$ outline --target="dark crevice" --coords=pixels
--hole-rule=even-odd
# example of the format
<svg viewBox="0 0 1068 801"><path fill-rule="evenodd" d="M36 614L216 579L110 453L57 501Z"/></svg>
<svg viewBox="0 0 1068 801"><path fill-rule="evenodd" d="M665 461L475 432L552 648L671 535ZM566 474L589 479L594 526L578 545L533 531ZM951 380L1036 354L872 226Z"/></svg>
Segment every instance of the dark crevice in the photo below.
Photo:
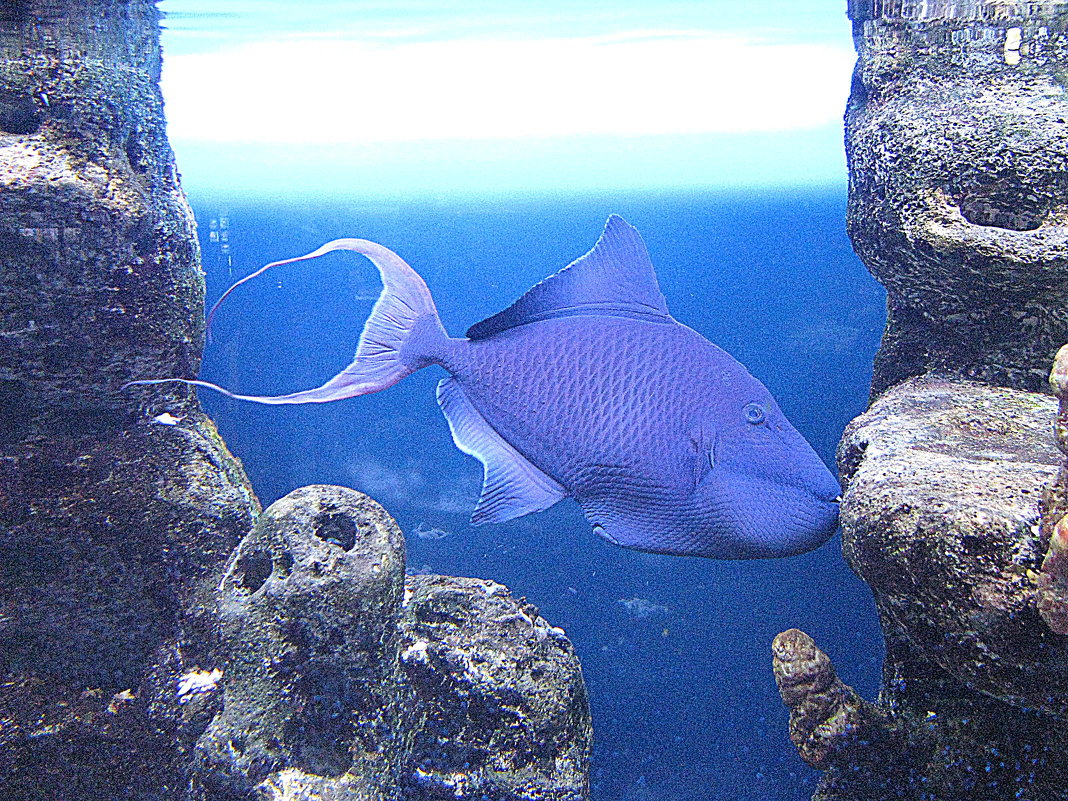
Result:
<svg viewBox="0 0 1068 801"><path fill-rule="evenodd" d="M10 134L21 135L30 135L36 133L42 125L43 117L35 101L29 94L0 90L0 131Z"/></svg>
<svg viewBox="0 0 1068 801"><path fill-rule="evenodd" d="M356 527L351 518L346 515L337 513L319 515L315 521L315 534L324 541L348 551L354 546L357 535Z"/></svg>
<svg viewBox="0 0 1068 801"><path fill-rule="evenodd" d="M1015 181L1005 180L995 180L988 183L970 185L966 183L949 192L965 220L974 225L1017 231L1030 231L1041 227L1051 212L1051 197L1032 193Z"/></svg>
<svg viewBox="0 0 1068 801"><path fill-rule="evenodd" d="M271 575L273 566L270 554L265 552L257 552L248 554L244 554L239 558L237 568L241 575L240 586L251 593L257 592Z"/></svg>
<svg viewBox="0 0 1068 801"><path fill-rule="evenodd" d="M128 161L132 170L143 175L147 170L147 163L145 157L144 150L141 144L139 133L135 131L127 136L125 141L124 148Z"/></svg>

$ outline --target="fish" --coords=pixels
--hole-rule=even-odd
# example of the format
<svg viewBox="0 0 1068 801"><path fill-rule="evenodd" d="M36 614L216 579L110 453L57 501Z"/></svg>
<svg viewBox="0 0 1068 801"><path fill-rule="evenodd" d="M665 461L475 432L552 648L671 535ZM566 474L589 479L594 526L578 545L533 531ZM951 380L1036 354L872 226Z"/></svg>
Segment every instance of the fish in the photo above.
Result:
<svg viewBox="0 0 1068 801"><path fill-rule="evenodd" d="M208 314L208 326L222 303L238 286L269 269L343 250L366 256L377 268L384 286L362 330L353 362L319 387L277 396L242 395L200 379L143 379L129 384L180 382L210 389L235 399L266 404L323 403L385 390L415 371L437 364L449 374L437 384L437 399L457 448L483 463L483 487L471 519L473 525L500 523L549 508L566 497L576 501L596 534L617 545L645 552L724 559L776 558L817 549L837 531L840 485L811 446L787 419L770 392L731 355L670 315L647 249L638 231L618 215L611 215L593 249L534 286L509 307L470 327L463 338L447 335L426 282L397 253L368 239L336 239L305 255L270 263L232 285Z"/></svg>

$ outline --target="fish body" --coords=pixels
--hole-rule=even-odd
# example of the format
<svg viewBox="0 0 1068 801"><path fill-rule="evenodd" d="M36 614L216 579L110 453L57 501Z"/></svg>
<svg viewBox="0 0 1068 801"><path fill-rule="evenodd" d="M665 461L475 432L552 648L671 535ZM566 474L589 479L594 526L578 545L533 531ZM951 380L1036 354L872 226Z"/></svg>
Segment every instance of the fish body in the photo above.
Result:
<svg viewBox="0 0 1068 801"><path fill-rule="evenodd" d="M691 329L669 318L658 320L578 315L534 322L478 340L453 340L438 361L452 372L455 387L503 440L560 487L559 496L574 497L597 532L616 544L653 552L728 558L771 556L811 549L836 529L839 485L801 435L789 423L768 391L734 358ZM474 517L476 523L505 520L523 504L515 498L501 510L481 504ZM746 418L746 407L762 410L758 424Z"/></svg>
<svg viewBox="0 0 1068 801"><path fill-rule="evenodd" d="M364 240L336 240L302 259L338 249L355 250L373 259L383 276L384 290L364 329L354 362L320 388L278 397L240 396L206 382L193 382L235 397L266 403L322 402L384 389L421 367L438 364L451 374L438 385L438 400L457 446L484 463L483 491L472 519L474 523L500 522L547 508L567 496L577 501L596 532L620 546L659 553L733 559L785 556L811 550L826 541L837 528L839 484L802 436L790 424L766 388L735 359L669 314L643 242L635 229L614 215L593 250L530 290L512 306L472 327L462 339L447 336L423 280L393 252Z"/></svg>

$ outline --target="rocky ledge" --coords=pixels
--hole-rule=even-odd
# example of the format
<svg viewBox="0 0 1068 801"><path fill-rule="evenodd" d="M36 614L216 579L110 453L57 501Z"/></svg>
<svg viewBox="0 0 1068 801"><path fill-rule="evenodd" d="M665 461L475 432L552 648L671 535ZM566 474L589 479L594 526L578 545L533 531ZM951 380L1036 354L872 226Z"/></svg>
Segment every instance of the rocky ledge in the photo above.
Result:
<svg viewBox="0 0 1068 801"><path fill-rule="evenodd" d="M791 732L809 733L798 744L805 761L827 770L816 798L824 801L880 798L1064 799L1068 770L1059 756L1068 745L1068 640L1052 631L1037 609L1045 547L1039 523L1044 488L1053 480L1062 459L1052 437L1057 402L1050 396L956 380L927 377L909 380L886 393L848 427L838 451L839 466L847 486L842 505L843 549L851 568L868 583L874 594L887 646L882 692L876 705L863 703L847 688L839 688L828 658L799 632L776 640L776 675L792 713ZM825 678L796 679L806 665Z"/></svg>

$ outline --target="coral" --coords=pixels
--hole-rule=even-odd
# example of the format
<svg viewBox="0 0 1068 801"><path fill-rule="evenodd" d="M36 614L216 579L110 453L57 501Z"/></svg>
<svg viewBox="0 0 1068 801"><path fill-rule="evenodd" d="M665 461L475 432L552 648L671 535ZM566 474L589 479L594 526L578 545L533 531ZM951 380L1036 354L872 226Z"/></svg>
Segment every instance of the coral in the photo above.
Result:
<svg viewBox="0 0 1068 801"><path fill-rule="evenodd" d="M774 676L784 703L790 710L790 738L803 759L814 768L821 769L837 762L857 762L859 757L853 751L872 747L891 728L886 715L866 701L838 678L829 657L817 647L811 637L798 629L791 629L776 636L772 644Z"/></svg>
<svg viewBox="0 0 1068 801"><path fill-rule="evenodd" d="M313 486L294 491L268 508L235 553L217 595L223 640L218 653L222 706L196 745L195 797L211 801L246 798L433 801L469 797L503 801L580 801L588 796L588 763L591 731L588 705L577 659L565 636L495 582L436 576L404 576L403 535L388 514L367 497L341 487Z"/></svg>
<svg viewBox="0 0 1068 801"><path fill-rule="evenodd" d="M1049 546L1036 579L1038 589L1037 608L1039 613L1053 632L1059 635L1068 635L1068 517L1061 517L1054 529L1050 539Z"/></svg>

